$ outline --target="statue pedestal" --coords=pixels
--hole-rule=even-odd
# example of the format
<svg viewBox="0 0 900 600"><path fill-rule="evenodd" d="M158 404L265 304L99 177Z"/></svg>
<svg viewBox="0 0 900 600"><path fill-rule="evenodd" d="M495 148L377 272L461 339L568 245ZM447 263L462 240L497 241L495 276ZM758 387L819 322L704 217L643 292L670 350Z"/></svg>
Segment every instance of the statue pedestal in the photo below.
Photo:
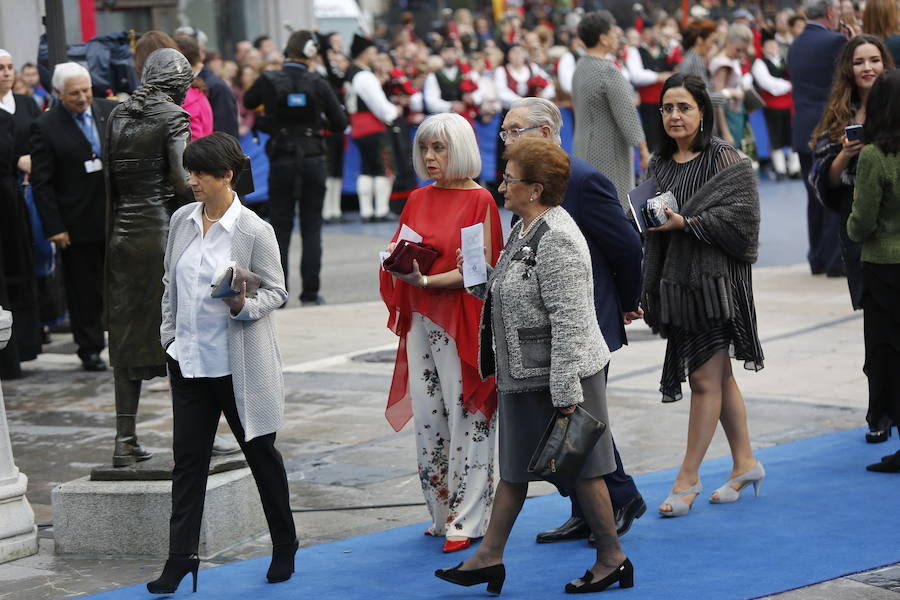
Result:
<svg viewBox="0 0 900 600"><path fill-rule="evenodd" d="M12 451L2 393L0 389L0 563L6 562L34 554L38 552L37 529L34 522L34 514L25 495L27 487L27 477L17 469L13 461ZM0 328L10 327L0 322ZM6 346L5 342L0 344L0 348ZM0 321L4 321L4 317L0 315Z"/></svg>
<svg viewBox="0 0 900 600"><path fill-rule="evenodd" d="M116 481L100 480L109 469L95 469L93 479L87 476L57 486L51 493L54 522L55 549L57 554L100 556L149 556L164 557L168 555L169 521L171 513L171 481L158 479L127 479L136 471L163 472L171 457L155 457L132 468L114 469L124 477ZM201 557L211 556L266 531L267 527L255 483L249 468L244 467L211 474L208 479L203 519L201 527L199 553Z"/></svg>
<svg viewBox="0 0 900 600"><path fill-rule="evenodd" d="M18 559L37 553L38 549L37 530L34 521L34 514L25 496L25 492L27 488L27 477L16 470L16 475L10 479L0 482L0 563ZM8 439L5 428L5 413L2 422L4 429L1 433ZM0 398L0 413L3 412L2 396Z"/></svg>

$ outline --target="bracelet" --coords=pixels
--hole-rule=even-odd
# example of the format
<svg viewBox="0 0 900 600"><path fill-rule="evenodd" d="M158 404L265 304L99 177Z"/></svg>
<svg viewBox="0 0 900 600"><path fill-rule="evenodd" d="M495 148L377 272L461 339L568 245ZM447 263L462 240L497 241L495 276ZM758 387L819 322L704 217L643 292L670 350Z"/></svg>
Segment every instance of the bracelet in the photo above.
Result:
<svg viewBox="0 0 900 600"><path fill-rule="evenodd" d="M427 275L423 275L422 278L422 286L423 288L427 288L428 286L428 282Z"/></svg>

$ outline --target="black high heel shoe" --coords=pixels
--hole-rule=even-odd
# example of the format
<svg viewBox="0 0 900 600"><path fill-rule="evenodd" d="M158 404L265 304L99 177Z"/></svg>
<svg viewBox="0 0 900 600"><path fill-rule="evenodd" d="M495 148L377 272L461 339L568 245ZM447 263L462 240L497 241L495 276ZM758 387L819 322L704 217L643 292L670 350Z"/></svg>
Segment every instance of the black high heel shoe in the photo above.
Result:
<svg viewBox="0 0 900 600"><path fill-rule="evenodd" d="M272 559L266 576L269 583L276 583L288 580L294 572L295 555L299 547L299 542L295 539L291 544L279 544L273 545Z"/></svg>
<svg viewBox="0 0 900 600"><path fill-rule="evenodd" d="M462 586L471 586L483 583L487 583L487 592L500 595L505 578L505 568L502 563L474 570L459 570L463 563L461 563L455 567L450 569L439 569L434 572L435 576L443 580Z"/></svg>
<svg viewBox="0 0 900 600"><path fill-rule="evenodd" d="M160 577L154 581L148 583L147 588L150 593L159 594L171 594L176 592L182 579L190 572L193 577L193 592L197 592L197 576L199 565L199 558L195 555L189 557L173 558L169 558L166 562L162 573Z"/></svg>
<svg viewBox="0 0 900 600"><path fill-rule="evenodd" d="M633 565L627 557L625 561L603 579L590 583L594 576L589 569L580 579L584 584L576 586L571 583L567 583L565 587L565 592L570 594L600 592L608 588L614 583L618 582L620 588L630 588L634 586L633 575Z"/></svg>
<svg viewBox="0 0 900 600"><path fill-rule="evenodd" d="M871 426L865 435L867 443L882 443L887 441L891 437L892 429L895 425L889 418L883 418L875 427ZM898 431L900 431L900 427L898 427Z"/></svg>

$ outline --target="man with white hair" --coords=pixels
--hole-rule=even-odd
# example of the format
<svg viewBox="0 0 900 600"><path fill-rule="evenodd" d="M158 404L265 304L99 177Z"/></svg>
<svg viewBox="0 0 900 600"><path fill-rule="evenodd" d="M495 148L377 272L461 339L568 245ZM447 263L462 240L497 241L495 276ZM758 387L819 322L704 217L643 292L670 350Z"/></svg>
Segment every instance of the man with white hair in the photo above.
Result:
<svg viewBox="0 0 900 600"><path fill-rule="evenodd" d="M611 352L627 343L624 324L643 315L639 305L642 281L642 247L639 235L626 218L613 183L586 161L570 155L570 177L562 206L568 211L583 233L590 251L593 273L595 309L600 330ZM523 137L546 137L560 144L561 113L554 103L541 98L528 97L515 101L506 115L500 130L500 137L508 147ZM630 528L633 521L644 513L646 506L631 477L625 473L618 452L614 446L617 470L604 477L612 502L618 534L623 535ZM572 517L559 527L537 535L538 544L589 537L590 531L573 492L572 497Z"/></svg>
<svg viewBox="0 0 900 600"><path fill-rule="evenodd" d="M32 190L45 235L61 252L65 288L72 332L84 370L101 371L107 368L99 354L105 346L102 315L106 193L104 178L104 130L108 116L117 103L107 100L93 99L90 73L82 65L72 62L56 65L51 82L60 101L32 124Z"/></svg>

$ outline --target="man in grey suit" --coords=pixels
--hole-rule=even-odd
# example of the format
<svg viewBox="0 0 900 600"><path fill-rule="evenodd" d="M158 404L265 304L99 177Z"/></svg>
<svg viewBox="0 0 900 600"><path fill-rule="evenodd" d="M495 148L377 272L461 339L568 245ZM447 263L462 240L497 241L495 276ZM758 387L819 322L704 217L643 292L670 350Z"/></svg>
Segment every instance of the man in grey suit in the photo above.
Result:
<svg viewBox="0 0 900 600"><path fill-rule="evenodd" d="M826 273L830 276L841 276L846 274L840 252L839 231L841 220L838 214L823 207L816 198L815 192L808 180L813 160L810 138L814 129L822 115L825 103L830 93L836 60L847 41L845 36L835 32L840 23L840 5L838 0L805 0L803 6L808 22L805 29L789 48L787 62L793 88L793 97L796 111L793 132L793 149L799 154L803 179L806 186L808 201L807 211L809 244L808 261L813 274Z"/></svg>
<svg viewBox="0 0 900 600"><path fill-rule="evenodd" d="M580 228L588 244L592 263L595 309L598 325L610 351L614 352L626 343L624 323L643 315L638 306L642 283L642 247L639 235L626 218L618 200L616 189L608 178L587 162L570 155L570 177L562 205ZM560 143L561 116L558 108L550 101L539 98L523 98L513 103L500 129L508 146L521 137L545 137ZM610 495L618 534L623 535L647 508L633 480L625 471L618 453L614 446L617 470L604 476ZM588 537L590 530L581 513L576 496L572 493L572 517L559 527L539 534L537 543L547 543Z"/></svg>

